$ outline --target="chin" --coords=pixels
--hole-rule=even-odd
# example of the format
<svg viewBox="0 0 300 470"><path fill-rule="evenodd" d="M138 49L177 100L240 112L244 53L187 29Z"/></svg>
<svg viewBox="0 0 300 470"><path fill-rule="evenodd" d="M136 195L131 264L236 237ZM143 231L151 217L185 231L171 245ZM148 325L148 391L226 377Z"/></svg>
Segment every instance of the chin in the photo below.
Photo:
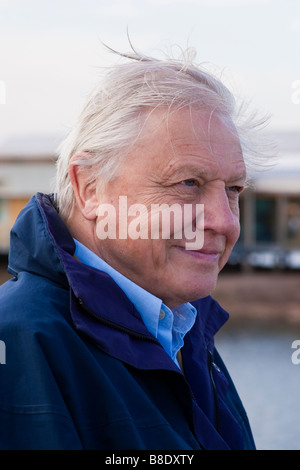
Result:
<svg viewBox="0 0 300 470"><path fill-rule="evenodd" d="M204 277L203 279L199 278L195 284L195 280L186 283L186 284L182 283L180 287L174 291L177 298L178 298L180 294L180 299L181 300L177 301L177 306L187 302L191 302L208 296L212 294L212 293L216 287L217 281L217 276L211 276L209 279ZM183 285L186 285L186 289L183 289Z"/></svg>

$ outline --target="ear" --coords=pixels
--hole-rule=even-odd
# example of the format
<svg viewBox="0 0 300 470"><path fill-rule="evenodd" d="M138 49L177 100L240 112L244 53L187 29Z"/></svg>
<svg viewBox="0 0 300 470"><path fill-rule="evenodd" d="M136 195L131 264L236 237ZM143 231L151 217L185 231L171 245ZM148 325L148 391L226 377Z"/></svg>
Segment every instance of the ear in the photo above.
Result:
<svg viewBox="0 0 300 470"><path fill-rule="evenodd" d="M77 205L85 219L90 220L94 220L97 216L98 201L97 197L96 184L96 180L91 181L91 174L93 170L91 166L88 167L76 165L76 163L74 163L77 159L88 158L88 153L82 153L80 154L76 154L71 158L69 166L69 175L70 179L73 189Z"/></svg>

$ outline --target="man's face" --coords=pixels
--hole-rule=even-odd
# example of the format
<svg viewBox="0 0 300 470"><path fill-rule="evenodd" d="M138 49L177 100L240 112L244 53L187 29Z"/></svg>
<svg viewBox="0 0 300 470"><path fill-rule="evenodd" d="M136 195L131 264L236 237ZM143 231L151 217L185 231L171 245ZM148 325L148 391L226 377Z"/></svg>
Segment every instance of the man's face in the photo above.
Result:
<svg viewBox="0 0 300 470"><path fill-rule="evenodd" d="M163 300L170 308L209 295L215 287L219 271L224 267L239 236L239 219L238 196L245 183L246 172L240 144L233 125L216 115L198 110L181 109L168 115L162 110L155 111L147 122L138 141L130 155L125 159L120 174L107 185L106 191L98 196L99 205L105 203L114 205L118 212L119 196L126 196L128 207L135 203L142 204L150 211L151 204L188 205L204 204L204 243L201 249L185 250L186 241L183 230L183 239L176 239L171 231L169 239L133 239L129 236L125 239L97 239L97 229L94 235L97 240L97 254L117 270L137 284Z"/></svg>

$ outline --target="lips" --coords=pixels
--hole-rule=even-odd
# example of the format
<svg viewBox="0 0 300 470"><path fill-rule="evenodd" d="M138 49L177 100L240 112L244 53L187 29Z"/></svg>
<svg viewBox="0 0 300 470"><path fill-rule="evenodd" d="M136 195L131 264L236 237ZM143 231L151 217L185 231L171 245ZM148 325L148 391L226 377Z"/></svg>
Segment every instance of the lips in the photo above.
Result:
<svg viewBox="0 0 300 470"><path fill-rule="evenodd" d="M199 250L186 250L185 247L180 246L176 246L176 248L182 252L187 256L191 257L195 260L199 260L203 262L213 263L214 264L219 262L220 257L222 253L223 252L219 250L214 248L207 248Z"/></svg>
<svg viewBox="0 0 300 470"><path fill-rule="evenodd" d="M176 248L178 248L187 252L200 253L198 254L209 255L216 255L220 256L223 253L224 249L220 249L215 247L209 247L203 248L199 250L188 250L183 246L176 245Z"/></svg>
<svg viewBox="0 0 300 470"><path fill-rule="evenodd" d="M203 254L208 255L219 255L220 253L220 251L219 250L215 250L205 249L206 250L200 249L202 250L185 250L188 251L192 251Z"/></svg>

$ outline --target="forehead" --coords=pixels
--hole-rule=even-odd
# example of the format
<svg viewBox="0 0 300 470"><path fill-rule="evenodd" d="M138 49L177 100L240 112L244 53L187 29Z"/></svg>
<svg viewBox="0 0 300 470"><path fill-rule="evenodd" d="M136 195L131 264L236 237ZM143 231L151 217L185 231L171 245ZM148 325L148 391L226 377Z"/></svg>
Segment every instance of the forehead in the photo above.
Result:
<svg viewBox="0 0 300 470"><path fill-rule="evenodd" d="M243 172L244 161L240 141L236 130L229 116L223 116L206 110L184 108L173 112L158 110L153 113L145 126L142 138L144 149L144 164L156 165L161 171L172 170L188 165L199 166L203 168L215 166L219 169L238 166Z"/></svg>
<svg viewBox="0 0 300 470"><path fill-rule="evenodd" d="M209 111L193 110L183 109L169 116L168 132L170 140L176 148L183 148L188 147L192 149L195 146L200 146L203 150L207 150L217 155L228 151L241 154L241 149L240 142L235 128L229 116L223 116Z"/></svg>

